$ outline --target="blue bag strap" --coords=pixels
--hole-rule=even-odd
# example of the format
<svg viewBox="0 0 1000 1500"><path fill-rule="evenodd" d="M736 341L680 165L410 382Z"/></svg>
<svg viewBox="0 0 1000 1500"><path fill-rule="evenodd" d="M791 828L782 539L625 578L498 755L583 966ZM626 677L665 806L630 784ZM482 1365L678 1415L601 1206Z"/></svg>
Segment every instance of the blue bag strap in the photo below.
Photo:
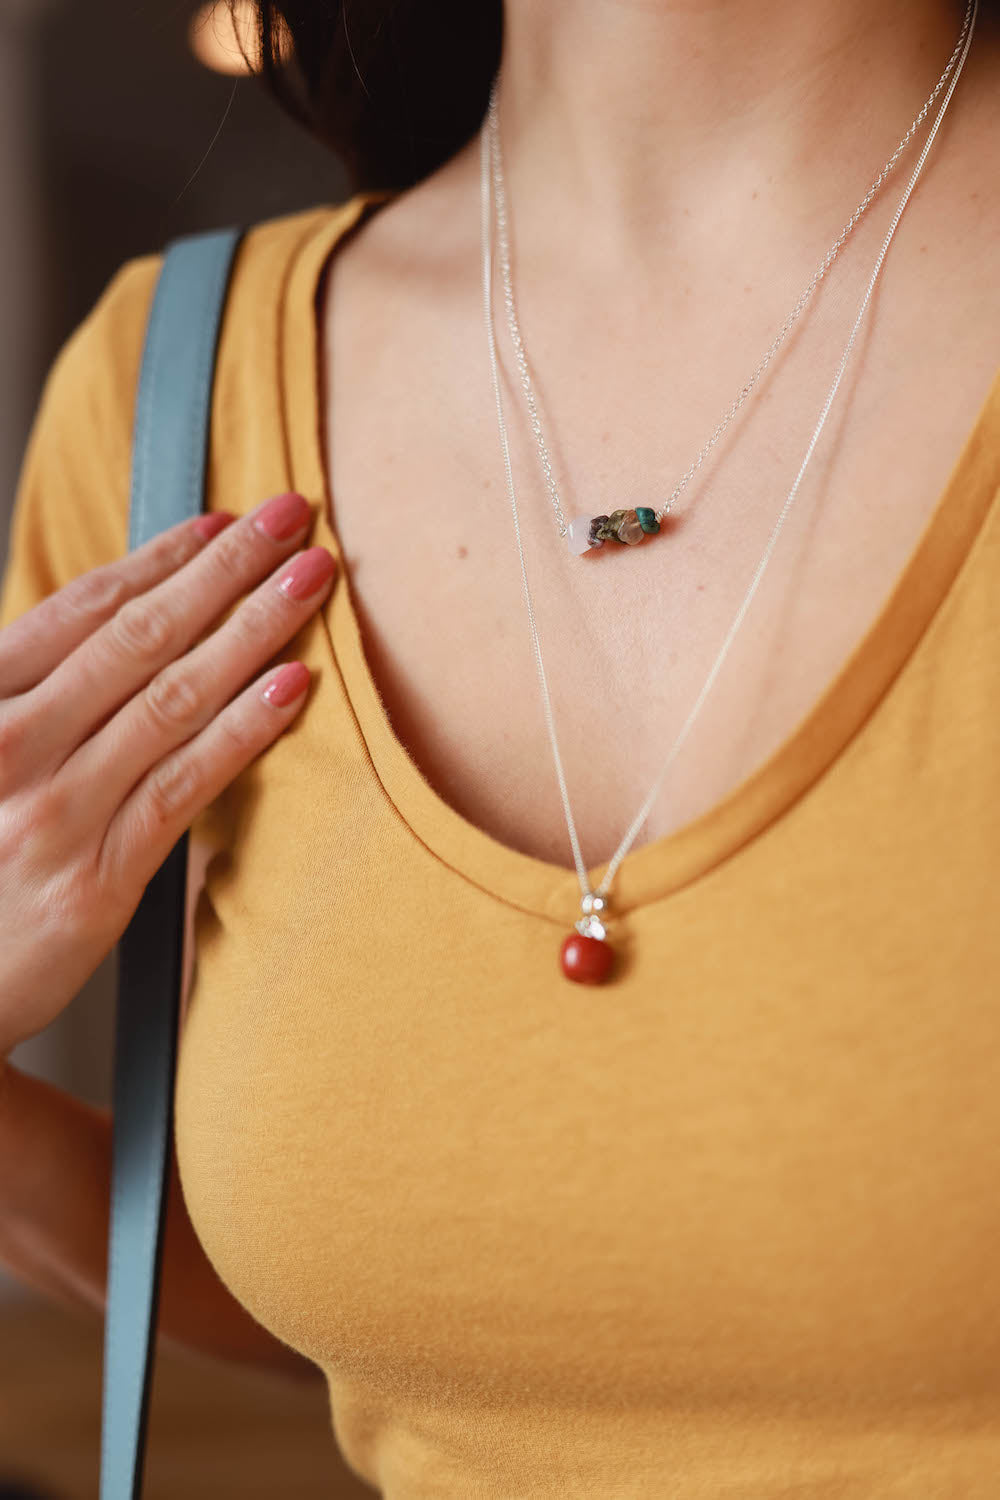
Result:
<svg viewBox="0 0 1000 1500"><path fill-rule="evenodd" d="M115 1033L111 1194L106 1305L104 1326L100 1500L136 1500L141 1492L159 1292L159 1276L173 1128L173 1095L182 969L188 835L186 831L149 883L118 945L118 990ZM178 237L166 246L147 326L134 413L129 530L129 551L164 529L204 509L209 425L218 335L234 256L244 230L234 227Z"/></svg>

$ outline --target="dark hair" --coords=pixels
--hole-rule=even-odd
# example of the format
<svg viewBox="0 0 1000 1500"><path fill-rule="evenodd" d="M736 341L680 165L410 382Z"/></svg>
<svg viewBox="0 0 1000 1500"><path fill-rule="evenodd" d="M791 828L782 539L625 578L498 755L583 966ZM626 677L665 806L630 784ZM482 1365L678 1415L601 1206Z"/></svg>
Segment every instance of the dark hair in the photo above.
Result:
<svg viewBox="0 0 1000 1500"><path fill-rule="evenodd" d="M453 155L479 127L487 107L489 88L501 58L502 0L279 0L254 0L260 77L280 106L342 160L354 191L379 188L402 189L416 183Z"/></svg>

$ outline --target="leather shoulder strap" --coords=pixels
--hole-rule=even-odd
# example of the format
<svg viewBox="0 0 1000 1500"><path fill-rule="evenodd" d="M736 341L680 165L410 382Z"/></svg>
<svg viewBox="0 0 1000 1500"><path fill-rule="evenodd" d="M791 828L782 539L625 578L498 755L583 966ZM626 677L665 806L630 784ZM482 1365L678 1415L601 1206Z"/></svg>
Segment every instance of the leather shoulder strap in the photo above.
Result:
<svg viewBox="0 0 1000 1500"><path fill-rule="evenodd" d="M104 1328L100 1500L136 1500L141 1491L157 1314L167 1175L172 1146L174 1077L181 982L188 833L184 834L151 880L118 946L118 990L115 1037L111 1198L106 1308ZM233 260L243 229L228 228L177 238L166 247L147 326L134 415L129 538L129 551L165 528L202 510L217 339Z"/></svg>

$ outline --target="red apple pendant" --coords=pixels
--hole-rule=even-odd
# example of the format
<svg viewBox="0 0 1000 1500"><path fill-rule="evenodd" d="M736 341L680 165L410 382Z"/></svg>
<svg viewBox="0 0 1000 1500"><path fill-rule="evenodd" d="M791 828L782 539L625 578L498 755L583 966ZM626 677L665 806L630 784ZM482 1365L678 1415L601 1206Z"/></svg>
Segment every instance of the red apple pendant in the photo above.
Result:
<svg viewBox="0 0 1000 1500"><path fill-rule="evenodd" d="M591 984L601 983L609 976L614 964L614 951L606 939L606 929L601 917L607 911L605 898L589 892L583 896L581 904L584 915L575 923L575 930L565 938L560 951L561 970L567 978L576 982Z"/></svg>

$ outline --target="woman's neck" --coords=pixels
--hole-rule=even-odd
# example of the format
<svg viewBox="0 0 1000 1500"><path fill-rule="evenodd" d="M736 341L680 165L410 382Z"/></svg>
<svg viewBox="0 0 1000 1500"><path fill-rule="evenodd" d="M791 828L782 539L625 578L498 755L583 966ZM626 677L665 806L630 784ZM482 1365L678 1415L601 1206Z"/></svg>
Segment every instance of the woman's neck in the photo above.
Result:
<svg viewBox="0 0 1000 1500"><path fill-rule="evenodd" d="M686 240L697 254L698 239L763 215L778 216L788 229L861 196L935 84L958 38L965 4L948 0L792 0L564 0L557 6L535 0L506 0L499 103L504 169L520 222L531 226L533 248L542 256L547 236L554 254L564 253L568 234L586 225L585 247L573 238L595 267L642 266L657 254L662 235Z"/></svg>

